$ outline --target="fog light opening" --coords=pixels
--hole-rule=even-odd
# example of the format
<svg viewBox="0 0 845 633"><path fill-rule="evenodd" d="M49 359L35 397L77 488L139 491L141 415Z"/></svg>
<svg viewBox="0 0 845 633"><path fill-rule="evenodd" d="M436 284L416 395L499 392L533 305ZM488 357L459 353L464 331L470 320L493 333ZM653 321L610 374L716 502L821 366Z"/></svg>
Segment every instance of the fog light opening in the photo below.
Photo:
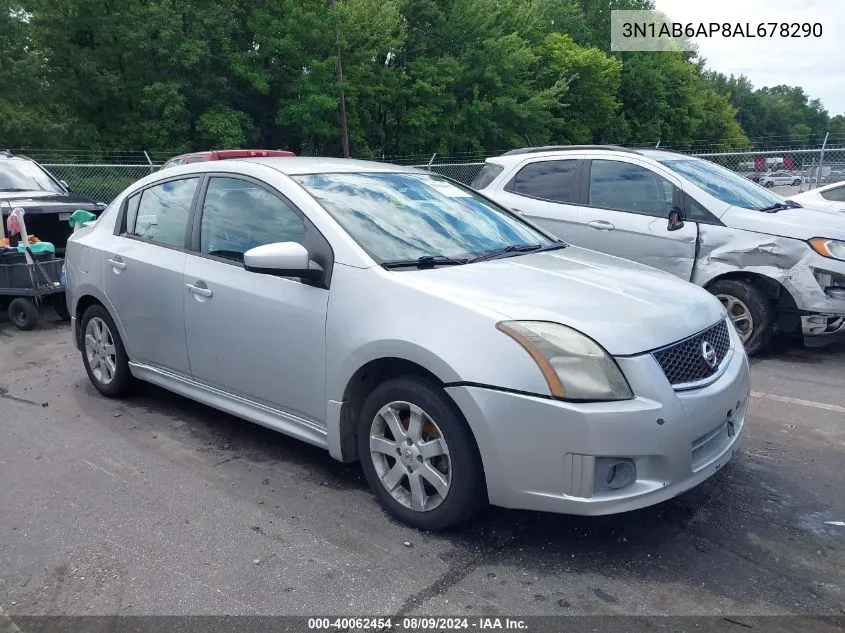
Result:
<svg viewBox="0 0 845 633"><path fill-rule="evenodd" d="M633 483L636 478L636 470L632 461L620 460L609 463L605 470L605 482L608 488L613 489L619 489L627 486Z"/></svg>

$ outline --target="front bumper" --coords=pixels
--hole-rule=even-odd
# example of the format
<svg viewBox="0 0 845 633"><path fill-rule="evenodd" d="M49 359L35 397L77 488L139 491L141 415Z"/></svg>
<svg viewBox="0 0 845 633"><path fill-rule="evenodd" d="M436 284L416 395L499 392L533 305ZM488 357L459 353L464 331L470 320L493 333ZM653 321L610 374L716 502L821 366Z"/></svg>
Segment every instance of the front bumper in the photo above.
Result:
<svg viewBox="0 0 845 633"><path fill-rule="evenodd" d="M811 314L801 316L801 327L805 345L809 347L821 347L842 340L845 336L845 316L832 314Z"/></svg>
<svg viewBox="0 0 845 633"><path fill-rule="evenodd" d="M796 308L804 314L837 317L845 316L845 297L841 289L845 280L845 262L824 258L813 251L791 268L779 271L780 275L776 277L788 291L795 302ZM805 330L805 336L814 336L814 332Z"/></svg>
<svg viewBox="0 0 845 633"><path fill-rule="evenodd" d="M651 354L617 359L637 396L629 401L598 403L572 403L472 386L448 387L449 392L464 413L476 437L484 465L490 503L506 507L584 515L610 514L641 508L669 499L699 484L723 467L738 449L744 429L750 388L748 362L734 331L730 331L734 353L724 374L715 382L703 388L681 392L674 391ZM628 460L636 466L636 480L620 489L608 489L603 478L611 458Z"/></svg>

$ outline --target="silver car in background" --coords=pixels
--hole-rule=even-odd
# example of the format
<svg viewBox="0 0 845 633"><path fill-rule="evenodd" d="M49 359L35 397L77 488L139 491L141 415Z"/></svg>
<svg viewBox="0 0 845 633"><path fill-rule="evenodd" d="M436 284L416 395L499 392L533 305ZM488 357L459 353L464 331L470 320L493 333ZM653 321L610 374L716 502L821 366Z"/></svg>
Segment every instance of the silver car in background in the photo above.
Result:
<svg viewBox="0 0 845 633"><path fill-rule="evenodd" d="M326 449L339 461L360 461L373 493L392 515L418 528L441 529L466 519L487 503L508 507L591 515L626 511L666 500L708 479L733 456L743 431L749 395L749 367L740 339L719 301L700 288L642 265L568 245L476 193L438 176L399 166L335 159L267 158L180 166L148 176L121 193L96 224L73 235L67 253L68 306L73 318L73 335L91 382L105 396L122 396L137 378Z"/></svg>

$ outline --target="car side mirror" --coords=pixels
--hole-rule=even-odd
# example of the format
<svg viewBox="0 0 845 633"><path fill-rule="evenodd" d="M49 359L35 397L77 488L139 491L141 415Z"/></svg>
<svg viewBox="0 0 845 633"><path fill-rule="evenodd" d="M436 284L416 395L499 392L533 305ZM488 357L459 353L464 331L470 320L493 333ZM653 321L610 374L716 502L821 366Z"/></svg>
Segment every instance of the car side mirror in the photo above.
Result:
<svg viewBox="0 0 845 633"><path fill-rule="evenodd" d="M259 246L248 250L244 254L244 266L247 271L286 277L294 277L306 280L317 280L323 275L324 271L318 264L311 262L307 248L296 242L279 242Z"/></svg>
<svg viewBox="0 0 845 633"><path fill-rule="evenodd" d="M65 180L60 180L59 182L66 191L70 192L70 188L68 184Z"/></svg>
<svg viewBox="0 0 845 633"><path fill-rule="evenodd" d="M668 220L667 231L675 231L683 228L684 224L684 219L682 211L677 207L673 207L668 214Z"/></svg>

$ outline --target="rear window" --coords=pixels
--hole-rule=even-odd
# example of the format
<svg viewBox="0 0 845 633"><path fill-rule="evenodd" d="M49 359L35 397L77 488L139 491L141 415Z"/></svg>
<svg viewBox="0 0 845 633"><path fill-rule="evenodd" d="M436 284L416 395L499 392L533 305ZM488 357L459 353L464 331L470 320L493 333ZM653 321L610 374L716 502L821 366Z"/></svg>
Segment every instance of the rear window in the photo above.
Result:
<svg viewBox="0 0 845 633"><path fill-rule="evenodd" d="M473 189L480 190L486 187L503 171L503 167L499 165L491 163L486 163L479 173L472 181L471 186Z"/></svg>

